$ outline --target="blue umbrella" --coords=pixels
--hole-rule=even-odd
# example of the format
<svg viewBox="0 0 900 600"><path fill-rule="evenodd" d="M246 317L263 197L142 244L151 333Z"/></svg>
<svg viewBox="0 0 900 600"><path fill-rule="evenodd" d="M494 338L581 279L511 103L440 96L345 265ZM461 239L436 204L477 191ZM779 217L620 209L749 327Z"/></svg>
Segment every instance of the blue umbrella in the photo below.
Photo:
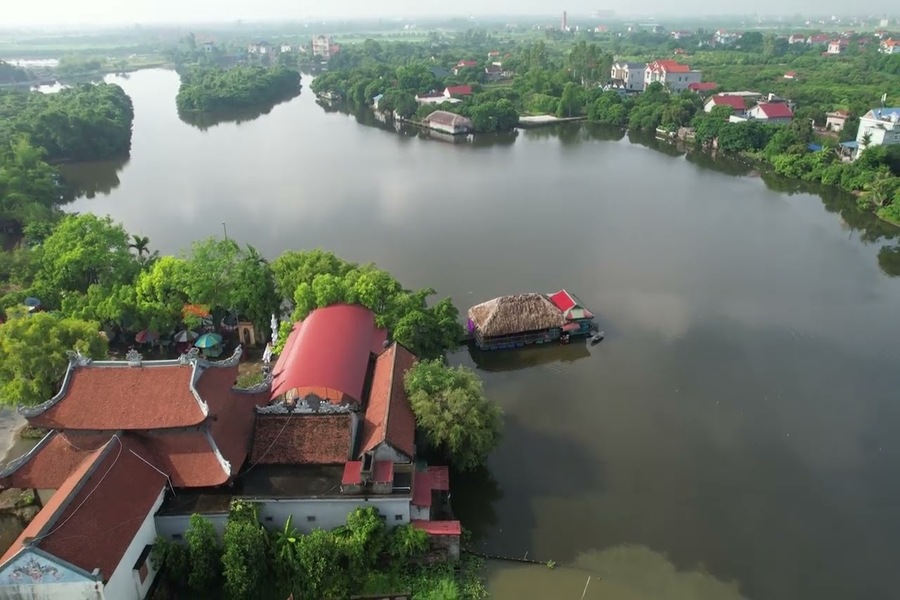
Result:
<svg viewBox="0 0 900 600"><path fill-rule="evenodd" d="M208 333L202 335L195 341L194 346L202 349L211 348L220 345L223 339L221 335L214 333Z"/></svg>
<svg viewBox="0 0 900 600"><path fill-rule="evenodd" d="M36 309L41 306L41 302L38 298L34 297L28 297L24 299L23 304L27 307L30 312Z"/></svg>

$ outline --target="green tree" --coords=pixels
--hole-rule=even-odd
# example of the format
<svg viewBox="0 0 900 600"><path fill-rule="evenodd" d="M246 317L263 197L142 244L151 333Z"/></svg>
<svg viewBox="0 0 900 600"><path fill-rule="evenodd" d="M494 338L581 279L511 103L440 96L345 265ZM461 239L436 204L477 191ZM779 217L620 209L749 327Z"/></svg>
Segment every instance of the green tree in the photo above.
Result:
<svg viewBox="0 0 900 600"><path fill-rule="evenodd" d="M193 514L190 518L190 525L184 536L187 546L190 571L188 578L188 584L193 591L199 595L207 594L212 590L217 589L221 566L220 558L221 554L217 534L213 525L208 519L198 514Z"/></svg>
<svg viewBox="0 0 900 600"><path fill-rule="evenodd" d="M234 500L232 504L223 538L223 552L222 559L224 582L224 590L227 597L233 600L249 600L265 596L265 592L273 582L268 578L269 552L269 542L267 534L258 521L255 506L240 500Z"/></svg>
<svg viewBox="0 0 900 600"><path fill-rule="evenodd" d="M50 313L39 312L23 316L14 316L0 326L0 403L8 405L34 405L48 400L58 392L68 366L67 351L75 350L92 359L106 358L107 341L99 335L99 325L95 322L88 322L70 318L60 318Z"/></svg>
<svg viewBox="0 0 900 600"><path fill-rule="evenodd" d="M128 235L120 224L115 223L109 218L86 213L66 216L38 249L39 270L35 282L41 298L47 306L58 306L61 298L72 292L86 293L89 286L95 284L110 286L133 281L139 269L130 252Z"/></svg>
<svg viewBox="0 0 900 600"><path fill-rule="evenodd" d="M497 405L486 398L480 380L474 372L464 367L449 368L439 360L429 361L417 362L405 375L405 386L419 426L425 433L429 442L448 456L459 470L471 470L483 464L491 450L497 445L502 434L502 411Z"/></svg>
<svg viewBox="0 0 900 600"><path fill-rule="evenodd" d="M566 84L559 102L556 114L559 117L572 117L577 116L583 113L584 102L583 91L581 87L572 82Z"/></svg>
<svg viewBox="0 0 900 600"><path fill-rule="evenodd" d="M388 544L388 549L391 557L398 562L406 562L419 556L425 552L428 548L428 535L425 531L408 524L394 528L391 532Z"/></svg>
<svg viewBox="0 0 900 600"><path fill-rule="evenodd" d="M134 250L137 256L138 262L143 264L151 255L149 247L150 242L149 237L132 234L131 239L132 241L128 244L129 248Z"/></svg>

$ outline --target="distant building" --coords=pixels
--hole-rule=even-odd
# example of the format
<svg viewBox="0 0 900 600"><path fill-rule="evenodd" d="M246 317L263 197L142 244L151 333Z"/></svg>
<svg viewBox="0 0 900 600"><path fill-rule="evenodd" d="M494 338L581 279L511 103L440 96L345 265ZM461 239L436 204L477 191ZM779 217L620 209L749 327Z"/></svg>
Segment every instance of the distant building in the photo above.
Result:
<svg viewBox="0 0 900 600"><path fill-rule="evenodd" d="M900 107L892 108L874 108L861 117L856 139L859 146L859 153L869 146L890 145L900 144ZM865 142L868 136L868 143Z"/></svg>
<svg viewBox="0 0 900 600"><path fill-rule="evenodd" d="M334 43L331 36L321 35L314 38L312 42L312 51L314 56L321 57L324 61L329 59L340 51L340 46Z"/></svg>
<svg viewBox="0 0 900 600"><path fill-rule="evenodd" d="M701 71L697 70L692 70L689 66L680 64L674 60L657 60L647 65L644 78L644 89L655 82L659 82L671 92L681 92L689 89L690 84L700 82L702 77Z"/></svg>
<svg viewBox="0 0 900 600"><path fill-rule="evenodd" d="M647 67L647 63L629 62L617 62L612 66L611 73L611 79L613 84L617 84L616 87L629 91L639 91L644 89L645 72Z"/></svg>
<svg viewBox="0 0 900 600"><path fill-rule="evenodd" d="M784 73L783 78L786 79L790 80L794 80L798 77L796 71L789 71Z"/></svg>
<svg viewBox="0 0 900 600"><path fill-rule="evenodd" d="M743 97L737 96L719 94L711 97L704 103L704 111L710 113L716 106L727 106L732 108L732 114L740 117L744 116L746 109L746 105Z"/></svg>
<svg viewBox="0 0 900 600"><path fill-rule="evenodd" d="M700 82L698 83L691 83L688 87L689 90L698 93L709 92L717 88L718 84L715 82Z"/></svg>
<svg viewBox="0 0 900 600"><path fill-rule="evenodd" d="M283 53L290 53L293 51L293 47L289 44L286 43L282 43L280 47L280 52Z"/></svg>
<svg viewBox="0 0 900 600"><path fill-rule="evenodd" d="M788 104L783 102L761 102L747 112L748 119L753 119L775 124L787 124L791 122L793 118L793 112Z"/></svg>
<svg viewBox="0 0 900 600"><path fill-rule="evenodd" d="M879 52L886 54L900 54L900 40L894 40L889 38L880 42L879 48Z"/></svg>
<svg viewBox="0 0 900 600"><path fill-rule="evenodd" d="M569 31L569 28L567 18L567 12L563 10L562 14L561 25L560 29L565 32Z"/></svg>
<svg viewBox="0 0 900 600"><path fill-rule="evenodd" d="M478 62L473 60L461 60L453 67L452 72L454 75L458 75L466 69L473 69L478 67Z"/></svg>
<svg viewBox="0 0 900 600"><path fill-rule="evenodd" d="M680 40L689 38L693 36L692 32L684 30L680 30L678 31L674 31L670 33L670 37L674 40Z"/></svg>
<svg viewBox="0 0 900 600"><path fill-rule="evenodd" d="M723 45L729 45L737 41L741 37L741 33L731 32L726 31L721 29L716 31L713 37L716 44Z"/></svg>
<svg viewBox="0 0 900 600"><path fill-rule="evenodd" d="M473 125L471 120L465 117L450 112L438 110L432 113L427 117L423 121L425 125L433 130L453 135L469 133L473 130Z"/></svg>
<svg viewBox="0 0 900 600"><path fill-rule="evenodd" d="M837 132L842 131L845 125L846 121L850 116L849 112L845 110L838 110L836 111L826 113L826 129L832 131Z"/></svg>
<svg viewBox="0 0 900 600"><path fill-rule="evenodd" d="M448 98L443 92L434 91L423 94L416 95L415 99L417 103L421 105L426 104L441 104L446 102L453 103L458 103L462 101L456 98Z"/></svg>
<svg viewBox="0 0 900 600"><path fill-rule="evenodd" d="M828 44L832 37L827 34L815 34L807 38L806 43L810 45L823 45Z"/></svg>
<svg viewBox="0 0 900 600"><path fill-rule="evenodd" d="M456 86L450 86L446 88L443 93L443 96L448 99L452 97L468 96L472 95L473 91L471 85L458 85Z"/></svg>
<svg viewBox="0 0 900 600"><path fill-rule="evenodd" d="M210 41L206 41L201 43L199 47L204 53L211 53L215 50L215 46L214 42Z"/></svg>
<svg viewBox="0 0 900 600"><path fill-rule="evenodd" d="M382 99L383 99L384 95L383 94L379 94L372 98L372 104L374 109L377 110L379 109L379 104Z"/></svg>
<svg viewBox="0 0 900 600"><path fill-rule="evenodd" d="M252 55L267 55L272 52L272 48L269 42L261 41L256 43L251 43L248 47L248 53Z"/></svg>
<svg viewBox="0 0 900 600"><path fill-rule="evenodd" d="M805 43L806 41L806 36L802 34L792 34L788 39L788 44Z"/></svg>

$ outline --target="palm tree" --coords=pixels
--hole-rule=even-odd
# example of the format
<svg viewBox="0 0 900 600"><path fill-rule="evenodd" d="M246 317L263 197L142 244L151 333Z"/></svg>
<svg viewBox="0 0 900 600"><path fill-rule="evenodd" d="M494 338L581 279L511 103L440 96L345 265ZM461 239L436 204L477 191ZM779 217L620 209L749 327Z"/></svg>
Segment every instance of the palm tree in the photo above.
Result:
<svg viewBox="0 0 900 600"><path fill-rule="evenodd" d="M149 246L150 241L149 237L132 234L132 241L128 246L136 251L138 262L143 264L145 261L144 257L145 253L149 257L150 253Z"/></svg>

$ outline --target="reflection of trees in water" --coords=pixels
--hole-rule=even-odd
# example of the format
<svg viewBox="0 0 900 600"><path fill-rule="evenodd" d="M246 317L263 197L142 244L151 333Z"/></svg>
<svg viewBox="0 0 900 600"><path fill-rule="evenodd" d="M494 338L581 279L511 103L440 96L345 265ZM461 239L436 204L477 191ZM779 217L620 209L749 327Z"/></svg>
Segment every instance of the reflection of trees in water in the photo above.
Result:
<svg viewBox="0 0 900 600"><path fill-rule="evenodd" d="M625 137L625 129L592 123L575 122L577 123L566 123L529 128L522 130L526 139L541 140L556 138L565 146L572 146L591 141L619 141Z"/></svg>
<svg viewBox="0 0 900 600"><path fill-rule="evenodd" d="M469 353L478 370L490 372L502 372L515 371L558 362L565 363L570 363L590 356L587 340L582 339L574 341L569 344L559 344L531 346L519 349L502 351L483 351L473 346L469 346Z"/></svg>
<svg viewBox="0 0 900 600"><path fill-rule="evenodd" d="M496 504L503 496L498 483L488 468L484 467L477 470L465 473L453 473L451 489L451 503L454 514L461 521L472 536L472 543L478 545L484 542L491 532L495 529L498 519Z"/></svg>
<svg viewBox="0 0 900 600"><path fill-rule="evenodd" d="M749 176L755 172L752 166L730 158L705 151L698 150L686 153L686 160L691 163L705 169L713 170L721 173L733 176Z"/></svg>
<svg viewBox="0 0 900 600"><path fill-rule="evenodd" d="M878 257L879 266L884 273L892 277L900 276L900 246L889 246L885 245L879 250Z"/></svg>
<svg viewBox="0 0 900 600"><path fill-rule="evenodd" d="M205 112L188 112L178 111L179 118L184 122L203 131L223 123L234 123L239 124L250 121L270 113L273 108L294 98L300 94L300 88L272 102L266 103L258 106L225 111Z"/></svg>
<svg viewBox="0 0 900 600"><path fill-rule="evenodd" d="M98 195L106 195L110 193L120 185L119 173L128 163L130 159L127 157L119 159L104 161L97 161L65 164L60 166L59 170L69 191L66 195L68 200L83 196L91 199Z"/></svg>
<svg viewBox="0 0 900 600"><path fill-rule="evenodd" d="M628 138L631 143L643 146L673 157L681 156L686 154L686 146L682 143L675 143L657 138L653 132L637 131L628 130Z"/></svg>

